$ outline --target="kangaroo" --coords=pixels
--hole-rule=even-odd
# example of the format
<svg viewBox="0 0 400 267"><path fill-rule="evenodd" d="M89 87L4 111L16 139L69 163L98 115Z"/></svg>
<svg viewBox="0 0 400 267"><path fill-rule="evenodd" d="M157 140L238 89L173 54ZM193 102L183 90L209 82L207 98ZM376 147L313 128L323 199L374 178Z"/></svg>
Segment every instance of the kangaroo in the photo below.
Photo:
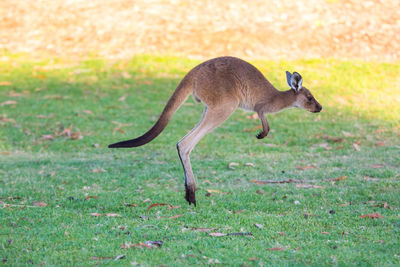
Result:
<svg viewBox="0 0 400 267"><path fill-rule="evenodd" d="M257 112L262 125L262 130L256 137L261 139L267 136L270 130L265 114L278 112L285 108L294 107L302 108L311 112L320 112L322 107L307 88L302 86L303 79L299 73L286 71L287 83L291 89L286 91L278 91L263 75L258 69L246 61L233 57L219 57L201 63L188 72L179 84L167 103L159 118L153 127L141 136L137 138L109 145L109 148L125 148L142 146L156 138L164 129L177 109L185 102L189 95L193 94L195 100L204 104L204 112L201 120L194 128L177 143L178 154L183 166L185 181L185 199L196 206L195 190L196 190L195 180L190 161L190 153L196 145L206 134L211 132L228 118L238 108Z"/></svg>

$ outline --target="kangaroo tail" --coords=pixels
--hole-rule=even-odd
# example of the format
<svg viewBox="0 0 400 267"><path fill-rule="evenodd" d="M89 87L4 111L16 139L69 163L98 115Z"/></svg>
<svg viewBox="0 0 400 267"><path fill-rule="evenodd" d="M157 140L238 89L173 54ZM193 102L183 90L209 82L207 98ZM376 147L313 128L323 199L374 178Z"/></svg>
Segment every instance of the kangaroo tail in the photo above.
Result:
<svg viewBox="0 0 400 267"><path fill-rule="evenodd" d="M112 148L125 148L136 147L141 146L148 143L157 137L165 128L170 120L172 116L175 112L185 101L192 92L192 84L190 81L189 74L184 77L184 78L180 83L175 91L165 106L163 111L159 118L153 127L144 134L137 138L116 143L112 144L107 147Z"/></svg>

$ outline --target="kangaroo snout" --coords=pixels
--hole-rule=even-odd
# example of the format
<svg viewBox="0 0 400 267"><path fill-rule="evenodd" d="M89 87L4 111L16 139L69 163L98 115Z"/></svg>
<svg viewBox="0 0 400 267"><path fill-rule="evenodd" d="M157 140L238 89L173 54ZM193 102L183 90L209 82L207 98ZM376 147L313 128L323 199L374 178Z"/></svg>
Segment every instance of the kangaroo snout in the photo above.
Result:
<svg viewBox="0 0 400 267"><path fill-rule="evenodd" d="M314 113L319 113L322 109L322 107L319 103L316 108L313 112Z"/></svg>

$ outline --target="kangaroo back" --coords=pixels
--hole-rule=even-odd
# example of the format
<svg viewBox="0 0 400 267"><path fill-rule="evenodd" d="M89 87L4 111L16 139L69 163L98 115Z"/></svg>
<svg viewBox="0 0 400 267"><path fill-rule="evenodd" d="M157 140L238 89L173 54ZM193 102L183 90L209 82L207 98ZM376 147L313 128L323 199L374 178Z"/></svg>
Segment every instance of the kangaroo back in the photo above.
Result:
<svg viewBox="0 0 400 267"><path fill-rule="evenodd" d="M125 148L136 147L144 145L150 142L158 136L165 128L169 122L172 116L175 112L185 101L192 92L192 85L190 81L191 73L189 72L180 83L171 97L168 101L162 113L157 121L153 127L140 137L134 139L123 141L109 145L108 148Z"/></svg>

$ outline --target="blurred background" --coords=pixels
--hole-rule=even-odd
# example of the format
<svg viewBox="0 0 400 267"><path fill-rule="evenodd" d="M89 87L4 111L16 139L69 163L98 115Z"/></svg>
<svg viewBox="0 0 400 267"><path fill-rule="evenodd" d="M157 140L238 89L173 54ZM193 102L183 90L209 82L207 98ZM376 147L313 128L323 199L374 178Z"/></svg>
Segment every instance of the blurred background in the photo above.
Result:
<svg viewBox="0 0 400 267"><path fill-rule="evenodd" d="M348 0L291 0L247 1L233 0L229 1L147 0L97 0L93 1L75 0L20 1L10 0L1 0L0 5L0 48L9 52L26 52L33 56L50 55L82 57L86 55L113 58L129 58L136 54L164 54L198 58L208 58L223 55L231 55L253 59L292 59L329 57L393 62L399 60L400 52L400 9L398 0L376 0L370 1Z"/></svg>

